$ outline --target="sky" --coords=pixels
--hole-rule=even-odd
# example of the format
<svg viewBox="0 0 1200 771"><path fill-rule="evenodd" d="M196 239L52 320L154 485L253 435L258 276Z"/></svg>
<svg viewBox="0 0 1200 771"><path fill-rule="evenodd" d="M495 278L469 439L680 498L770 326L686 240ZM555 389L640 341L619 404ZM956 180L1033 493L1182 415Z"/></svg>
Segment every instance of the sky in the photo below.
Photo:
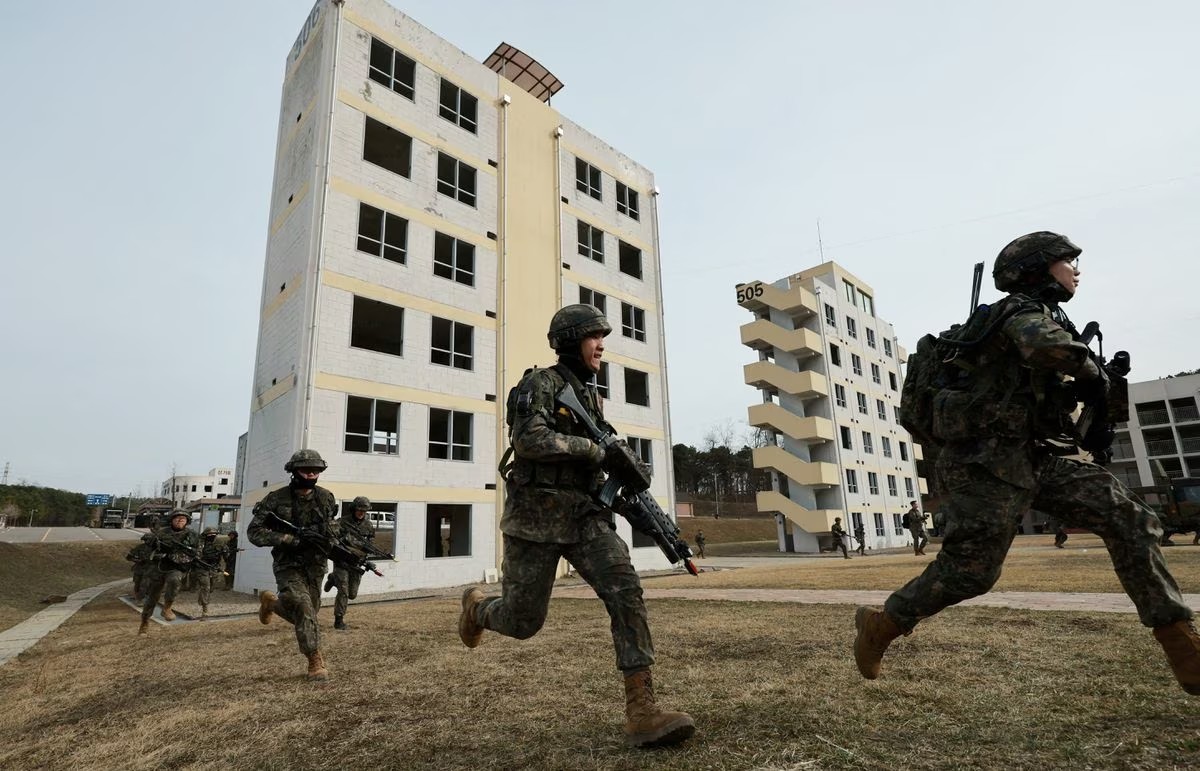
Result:
<svg viewBox="0 0 1200 771"><path fill-rule="evenodd" d="M1132 352L1134 382L1199 367L1200 101L1196 97L1200 4L1189 2L1006 2L664 1L412 0L395 6L480 61L504 40L542 61L566 84L553 107L654 172L659 187L665 318L673 441L698 445L715 426L745 427L747 407L761 400L740 372L756 353L740 345L738 328L752 317L735 303L737 282L770 281L832 259L874 287L878 315L893 323L903 346L966 315L972 264L991 260L1011 238L1039 229L1062 232L1083 248L1080 294L1066 307L1077 324L1099 320L1108 347ZM196 474L234 463L237 438L247 426L283 64L313 0L73 2L0 4L3 183L0 188L0 463L10 464L9 480L91 492L148 494L171 473Z"/></svg>

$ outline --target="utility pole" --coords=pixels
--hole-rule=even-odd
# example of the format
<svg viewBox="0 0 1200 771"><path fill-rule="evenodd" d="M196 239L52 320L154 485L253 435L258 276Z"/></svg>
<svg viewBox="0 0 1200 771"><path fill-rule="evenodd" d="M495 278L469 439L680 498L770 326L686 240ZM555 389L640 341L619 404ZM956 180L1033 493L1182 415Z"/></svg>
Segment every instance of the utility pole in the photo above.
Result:
<svg viewBox="0 0 1200 771"><path fill-rule="evenodd" d="M714 519L719 519L720 507L719 493L718 480L718 476L716 472L713 472L715 508Z"/></svg>
<svg viewBox="0 0 1200 771"><path fill-rule="evenodd" d="M33 520L37 510L35 509L31 509L29 523L28 527L32 527Z"/></svg>
<svg viewBox="0 0 1200 771"><path fill-rule="evenodd" d="M5 464L2 478L0 478L0 484L4 485L8 485L10 470L10 462L5 461Z"/></svg>

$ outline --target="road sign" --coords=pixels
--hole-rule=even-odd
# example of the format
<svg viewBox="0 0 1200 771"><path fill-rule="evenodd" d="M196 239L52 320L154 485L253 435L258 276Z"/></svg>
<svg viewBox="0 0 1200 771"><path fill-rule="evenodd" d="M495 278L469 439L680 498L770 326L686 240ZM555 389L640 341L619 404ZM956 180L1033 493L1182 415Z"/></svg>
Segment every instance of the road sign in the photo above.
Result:
<svg viewBox="0 0 1200 771"><path fill-rule="evenodd" d="M86 505L90 507L95 506L107 506L111 504L112 500L112 496L107 494L87 494L86 499Z"/></svg>

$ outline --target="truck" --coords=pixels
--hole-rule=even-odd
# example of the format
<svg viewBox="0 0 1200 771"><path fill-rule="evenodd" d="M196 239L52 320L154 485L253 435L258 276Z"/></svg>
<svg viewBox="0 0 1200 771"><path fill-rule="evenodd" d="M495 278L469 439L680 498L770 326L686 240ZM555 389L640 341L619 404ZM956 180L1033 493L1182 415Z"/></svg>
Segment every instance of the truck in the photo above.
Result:
<svg viewBox="0 0 1200 771"><path fill-rule="evenodd" d="M101 528L115 528L119 529L124 527L124 522L125 514L123 510L110 508L103 511L101 518Z"/></svg>
<svg viewBox="0 0 1200 771"><path fill-rule="evenodd" d="M1156 485L1132 488L1151 507L1157 512L1162 524L1163 534L1160 544L1164 546L1173 546L1172 536L1179 533L1196 532L1196 538L1192 543L1200 543L1200 478L1168 478L1164 476L1159 478Z"/></svg>

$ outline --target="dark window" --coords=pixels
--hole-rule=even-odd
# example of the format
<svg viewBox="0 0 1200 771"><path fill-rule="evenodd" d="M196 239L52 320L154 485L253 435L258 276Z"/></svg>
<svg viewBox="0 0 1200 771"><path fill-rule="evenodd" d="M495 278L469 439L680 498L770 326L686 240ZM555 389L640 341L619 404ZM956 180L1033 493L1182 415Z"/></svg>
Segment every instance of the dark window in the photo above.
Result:
<svg viewBox="0 0 1200 771"><path fill-rule="evenodd" d="M625 399L627 403L643 406L649 406L650 402L648 377L647 373L626 367L624 371L625 393Z"/></svg>
<svg viewBox="0 0 1200 771"><path fill-rule="evenodd" d="M350 346L357 348L366 349L399 356L403 355L403 308L355 295L353 302L352 325Z"/></svg>
<svg viewBox="0 0 1200 771"><path fill-rule="evenodd" d="M876 345L876 337L874 329L867 328L865 330L867 345L875 349Z"/></svg>
<svg viewBox="0 0 1200 771"><path fill-rule="evenodd" d="M597 200L602 200L601 181L601 171L582 159L576 158L576 179L577 190L587 194Z"/></svg>
<svg viewBox="0 0 1200 771"><path fill-rule="evenodd" d="M642 254L641 250L622 241L619 241L619 267L620 271L636 278L642 278Z"/></svg>
<svg viewBox="0 0 1200 771"><path fill-rule="evenodd" d="M867 472L868 482L868 490L871 495L879 495L878 473L874 472Z"/></svg>
<svg viewBox="0 0 1200 771"><path fill-rule="evenodd" d="M638 193L619 181L616 184L617 211L628 216L632 219L639 220Z"/></svg>
<svg viewBox="0 0 1200 771"><path fill-rule="evenodd" d="M860 392L856 392L856 398L858 411L863 414L868 414L868 404L866 395Z"/></svg>
<svg viewBox="0 0 1200 771"><path fill-rule="evenodd" d="M890 437L881 436L881 450L883 456L889 458L893 457Z"/></svg>
<svg viewBox="0 0 1200 771"><path fill-rule="evenodd" d="M835 398L838 407L847 407L846 393L845 388L839 384L835 384Z"/></svg>
<svg viewBox="0 0 1200 771"><path fill-rule="evenodd" d="M398 441L400 410L400 403L353 396L348 396L345 429L344 450L348 452L358 452L394 455L398 453Z"/></svg>
<svg viewBox="0 0 1200 771"><path fill-rule="evenodd" d="M883 341L883 346L886 357L887 356L890 358L892 355L892 345L890 339L884 338Z"/></svg>
<svg viewBox="0 0 1200 771"><path fill-rule="evenodd" d="M408 223L406 219L360 202L357 244L357 250L382 257L388 260L402 264L406 262L407 227Z"/></svg>
<svg viewBox="0 0 1200 771"><path fill-rule="evenodd" d="M847 489L848 493L858 493L859 490L858 485L856 470L850 469L845 470Z"/></svg>
<svg viewBox="0 0 1200 771"><path fill-rule="evenodd" d="M836 313L835 309L830 304L825 304L824 306L826 323L830 328L837 329Z"/></svg>
<svg viewBox="0 0 1200 771"><path fill-rule="evenodd" d="M467 504L427 504L425 558L437 558L461 556L471 556L471 506Z"/></svg>
<svg viewBox="0 0 1200 771"><path fill-rule="evenodd" d="M365 122L363 153L364 160L407 178L411 176L411 149L412 141L409 136L379 121L366 117Z"/></svg>
<svg viewBox="0 0 1200 771"><path fill-rule="evenodd" d="M608 362L601 361L600 370L596 375L596 381L597 393L604 398L609 398L610 389L609 388L609 371Z"/></svg>
<svg viewBox="0 0 1200 771"><path fill-rule="evenodd" d="M840 349L836 344L830 343L830 359L832 364L836 366L841 366Z"/></svg>
<svg viewBox="0 0 1200 771"><path fill-rule="evenodd" d="M577 226L578 244L578 254L598 262L604 263L604 246L603 231L590 225L580 219Z"/></svg>
<svg viewBox="0 0 1200 771"><path fill-rule="evenodd" d="M461 461L472 461L472 438L473 414L434 408L429 409L429 459L447 459Z"/></svg>
<svg viewBox="0 0 1200 771"><path fill-rule="evenodd" d="M852 371L856 375L860 376L863 374L861 357L857 354L851 354Z"/></svg>
<svg viewBox="0 0 1200 771"><path fill-rule="evenodd" d="M906 497L911 498L914 496L914 492L913 481L911 478L905 477L904 480L905 493Z"/></svg>
<svg viewBox="0 0 1200 771"><path fill-rule="evenodd" d="M203 491L211 493L213 488L212 489L212 485L206 485L203 487Z"/></svg>
<svg viewBox="0 0 1200 771"><path fill-rule="evenodd" d="M893 372L889 371L889 382L891 390L895 391L899 390L898 389L897 375Z"/></svg>
<svg viewBox="0 0 1200 771"><path fill-rule="evenodd" d="M630 437L626 438L630 447L640 460L653 469L652 447L652 443L649 438Z"/></svg>
<svg viewBox="0 0 1200 771"><path fill-rule="evenodd" d="M645 343L646 338L645 317L644 310L627 303L622 302L622 335Z"/></svg>
<svg viewBox="0 0 1200 771"><path fill-rule="evenodd" d="M476 170L467 164L451 156L438 152L438 172L437 189L438 193L448 196L470 206L475 206L476 198Z"/></svg>
<svg viewBox="0 0 1200 771"><path fill-rule="evenodd" d="M898 497L898 490L897 477L889 473L886 477L887 486L889 495L893 497ZM899 524L899 514L896 515ZM899 528L896 534L900 533Z"/></svg>
<svg viewBox="0 0 1200 771"><path fill-rule="evenodd" d="M454 84L442 78L440 90L439 115L449 121L472 133L476 133L477 119L477 99Z"/></svg>
<svg viewBox="0 0 1200 771"><path fill-rule="evenodd" d="M878 512L873 513L873 517L875 528L875 533L877 537L885 537L884 519L883 514Z"/></svg>
<svg viewBox="0 0 1200 771"><path fill-rule="evenodd" d="M470 286L474 286L475 264L475 249L474 245L439 232L435 234L433 273L437 276Z"/></svg>
<svg viewBox="0 0 1200 771"><path fill-rule="evenodd" d="M902 515L899 513L893 513L893 523L896 536L904 534L902 522Z"/></svg>
<svg viewBox="0 0 1200 771"><path fill-rule="evenodd" d="M857 338L857 327L855 319L847 315L846 321L847 327L847 334L852 338Z"/></svg>
<svg viewBox="0 0 1200 771"><path fill-rule="evenodd" d="M579 287L579 301L580 303L594 306L602 312L606 312L606 295L585 287Z"/></svg>
<svg viewBox="0 0 1200 771"><path fill-rule="evenodd" d="M906 461L909 460L907 444L903 441L899 441L899 447L900 455L901 459Z"/></svg>
<svg viewBox="0 0 1200 771"><path fill-rule="evenodd" d="M863 448L863 452L867 454L873 454L873 440L872 435L868 432L864 431L862 432Z"/></svg>
<svg viewBox="0 0 1200 771"><path fill-rule="evenodd" d="M887 412L885 403L882 400L876 399L877 415L880 421L887 421Z"/></svg>
<svg viewBox="0 0 1200 771"><path fill-rule="evenodd" d="M870 366L871 371L871 375L873 382L877 384L881 384L881 372L880 367L876 364L872 363Z"/></svg>
<svg viewBox="0 0 1200 771"><path fill-rule="evenodd" d="M441 318L434 316L432 320L431 349L431 363L467 370L473 370L473 327L463 323Z"/></svg>
<svg viewBox="0 0 1200 771"><path fill-rule="evenodd" d="M841 426L839 428L840 432L841 442L842 448L849 450L853 449L852 440L852 432L849 427Z"/></svg>
<svg viewBox="0 0 1200 771"><path fill-rule="evenodd" d="M415 70L415 62L392 48L378 39L372 38L370 61L369 78L410 99L414 98Z"/></svg>

